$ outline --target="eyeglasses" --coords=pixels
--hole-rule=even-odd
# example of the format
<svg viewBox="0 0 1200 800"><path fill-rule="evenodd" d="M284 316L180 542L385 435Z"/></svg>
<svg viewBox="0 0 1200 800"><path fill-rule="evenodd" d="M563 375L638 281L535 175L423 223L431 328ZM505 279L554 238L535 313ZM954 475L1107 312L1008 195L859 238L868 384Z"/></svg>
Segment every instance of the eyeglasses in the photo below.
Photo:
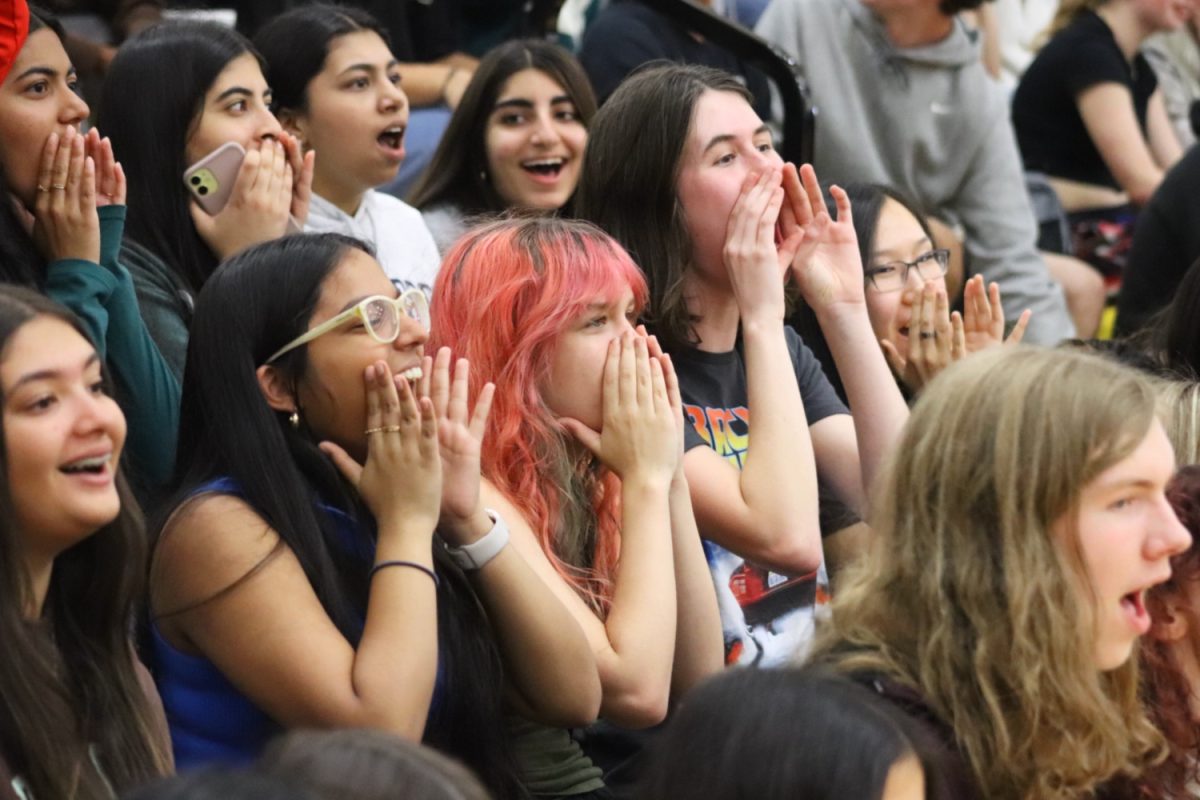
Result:
<svg viewBox="0 0 1200 800"><path fill-rule="evenodd" d="M428 332L430 325L430 318L427 300L422 290L414 288L405 291L394 299L378 295L368 297L325 322L309 330L293 340L269 357L265 363L270 364L289 352L333 330L355 318L361 319L368 333L376 341L384 344L394 342L401 331L401 314L417 322Z"/></svg>
<svg viewBox="0 0 1200 800"><path fill-rule="evenodd" d="M922 280L930 280L946 275L950 250L938 248L922 254L912 261L892 261L869 268L865 272L865 276L877 292L885 293L899 291L907 285L910 270L915 268Z"/></svg>

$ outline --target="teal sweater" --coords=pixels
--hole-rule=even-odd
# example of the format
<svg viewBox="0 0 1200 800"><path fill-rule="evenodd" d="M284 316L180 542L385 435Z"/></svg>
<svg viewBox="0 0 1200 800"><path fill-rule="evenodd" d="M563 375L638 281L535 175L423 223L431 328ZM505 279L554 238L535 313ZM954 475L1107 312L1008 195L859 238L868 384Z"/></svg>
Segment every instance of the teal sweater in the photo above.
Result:
<svg viewBox="0 0 1200 800"><path fill-rule="evenodd" d="M130 274L118 261L126 210L124 206L107 206L99 209L101 236L100 264L80 259L63 259L48 264L44 292L73 311L82 321L114 381L117 399L129 423L126 446L131 475L143 502L171 479L179 420L180 383L159 352L142 319Z"/></svg>

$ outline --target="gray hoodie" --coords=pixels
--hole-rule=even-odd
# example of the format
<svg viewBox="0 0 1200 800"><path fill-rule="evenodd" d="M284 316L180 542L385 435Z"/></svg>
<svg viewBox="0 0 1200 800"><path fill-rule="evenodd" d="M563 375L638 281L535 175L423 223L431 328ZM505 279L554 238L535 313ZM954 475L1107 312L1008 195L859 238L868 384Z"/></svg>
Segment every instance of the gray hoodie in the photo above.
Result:
<svg viewBox="0 0 1200 800"><path fill-rule="evenodd" d="M1075 334L1060 287L1053 280L1035 247L1036 229L1003 89L983 72L977 42L957 20L950 35L935 44L910 48L893 47L880 20L858 0L773 0L757 24L757 33L797 58L803 68L818 112L814 164L822 181L883 183L905 191L934 213L961 224L966 234L967 269L1001 285L1005 309L1014 320L1025 307L1034 311L1025 341L1050 345Z"/></svg>

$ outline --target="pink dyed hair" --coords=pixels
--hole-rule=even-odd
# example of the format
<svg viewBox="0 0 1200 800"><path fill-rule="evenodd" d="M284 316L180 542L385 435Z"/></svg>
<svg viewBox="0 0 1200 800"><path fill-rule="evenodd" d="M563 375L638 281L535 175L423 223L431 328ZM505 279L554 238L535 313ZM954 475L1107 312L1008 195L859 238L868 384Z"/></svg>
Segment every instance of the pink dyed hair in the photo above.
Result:
<svg viewBox="0 0 1200 800"><path fill-rule="evenodd" d="M482 472L525 516L551 564L580 595L602 614L607 609L620 548L619 479L601 467L587 497L596 521L595 546L585 559L589 566L568 563L563 557L577 531L564 530L572 498L580 495L564 481L580 481L584 473L572 460L569 437L543 402L538 387L548 380L549 364L558 336L599 297L610 303L630 287L639 310L645 306L649 292L642 272L617 242L590 223L547 217L502 220L468 232L447 254L433 290L433 321L429 350L449 345L456 356L470 359L472 396L488 381L495 382L496 390L483 449Z"/></svg>

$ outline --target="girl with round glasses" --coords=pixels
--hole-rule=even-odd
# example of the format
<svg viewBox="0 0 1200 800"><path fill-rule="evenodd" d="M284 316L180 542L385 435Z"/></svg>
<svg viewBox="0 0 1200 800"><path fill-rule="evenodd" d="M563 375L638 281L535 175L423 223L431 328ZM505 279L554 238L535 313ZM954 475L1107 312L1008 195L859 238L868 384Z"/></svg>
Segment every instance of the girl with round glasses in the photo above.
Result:
<svg viewBox="0 0 1200 800"><path fill-rule="evenodd" d="M243 252L213 273L197 300L184 387L179 450L180 487L158 529L150 575L148 642L180 765L251 761L274 734L292 728L375 728L431 744L467 762L498 798L522 796L511 739L503 731L507 715L563 727L587 724L599 706L599 678L581 628L509 543L505 516L484 508L479 495L481 443L492 400L490 385L469 392L470 366L463 360L452 366L448 350L427 358L424 304L398 292L362 243L333 233L283 238Z"/></svg>

